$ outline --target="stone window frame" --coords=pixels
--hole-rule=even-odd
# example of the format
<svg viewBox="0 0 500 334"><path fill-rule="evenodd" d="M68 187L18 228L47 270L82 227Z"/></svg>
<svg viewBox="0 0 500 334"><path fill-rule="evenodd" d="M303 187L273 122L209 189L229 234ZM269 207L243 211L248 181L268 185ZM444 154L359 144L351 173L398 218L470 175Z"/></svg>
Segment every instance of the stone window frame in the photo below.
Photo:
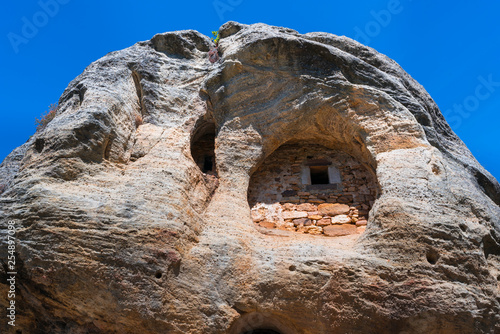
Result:
<svg viewBox="0 0 500 334"><path fill-rule="evenodd" d="M302 166L301 179L302 184L306 186L308 190L321 189L340 189L342 184L342 179L340 171L337 167L332 164L332 162L324 159L317 159L308 161ZM329 184L312 184L311 179L311 171L310 167L314 167L317 166L328 166L328 172Z"/></svg>

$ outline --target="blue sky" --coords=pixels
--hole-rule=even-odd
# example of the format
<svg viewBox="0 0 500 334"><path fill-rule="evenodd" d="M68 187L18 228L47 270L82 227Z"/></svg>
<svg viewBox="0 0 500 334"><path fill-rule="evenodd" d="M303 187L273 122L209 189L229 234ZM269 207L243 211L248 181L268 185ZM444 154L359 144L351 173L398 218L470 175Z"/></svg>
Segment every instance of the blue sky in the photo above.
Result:
<svg viewBox="0 0 500 334"><path fill-rule="evenodd" d="M161 1L153 0L137 1L51 0L29 1L6 2L0 14L0 38L1 72L0 89L2 122L0 122L0 161L12 150L25 142L35 131L34 119L44 112L51 103L57 102L65 87L91 63L109 52L125 48L138 41L150 39L155 33L185 29L195 29L207 35L227 21L232 20L248 24L260 22L292 28L302 33L322 31L354 38L393 58L430 93L453 128L483 166L500 180L500 154L498 130L500 123L500 40L500 2L496 0L474 1L375 0L367 1L265 1L257 0Z"/></svg>

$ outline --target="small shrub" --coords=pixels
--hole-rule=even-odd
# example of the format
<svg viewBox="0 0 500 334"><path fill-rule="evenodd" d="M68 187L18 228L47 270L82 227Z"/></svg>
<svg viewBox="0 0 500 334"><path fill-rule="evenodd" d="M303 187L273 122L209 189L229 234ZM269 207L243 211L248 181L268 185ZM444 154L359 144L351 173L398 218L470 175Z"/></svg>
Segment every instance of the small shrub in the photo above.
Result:
<svg viewBox="0 0 500 334"><path fill-rule="evenodd" d="M137 114L135 117L135 122L136 128L143 124L143 119L141 115Z"/></svg>
<svg viewBox="0 0 500 334"><path fill-rule="evenodd" d="M43 130L55 117L57 112L58 106L58 104L50 104L49 109L45 114L40 117L42 118L37 118L35 119L35 123L37 126L37 131Z"/></svg>

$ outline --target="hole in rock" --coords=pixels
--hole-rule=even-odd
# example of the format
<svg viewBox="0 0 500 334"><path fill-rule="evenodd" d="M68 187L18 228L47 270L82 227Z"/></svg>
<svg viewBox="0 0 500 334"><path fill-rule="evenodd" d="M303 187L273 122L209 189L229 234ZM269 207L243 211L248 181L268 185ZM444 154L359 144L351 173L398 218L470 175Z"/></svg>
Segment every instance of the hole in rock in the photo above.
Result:
<svg viewBox="0 0 500 334"><path fill-rule="evenodd" d="M213 162L214 158L213 160L214 157L210 155L208 155L204 157L204 159L202 171L205 173L214 171L214 167L215 167Z"/></svg>
<svg viewBox="0 0 500 334"><path fill-rule="evenodd" d="M87 88L83 87L78 91L79 99L80 106L83 103L85 94L86 93L86 89Z"/></svg>
<svg viewBox="0 0 500 334"><path fill-rule="evenodd" d="M486 195L494 202L498 205L500 205L500 185L499 187L497 182L496 184L480 171L475 169L473 169L474 177L475 177L478 184L483 190Z"/></svg>
<svg viewBox="0 0 500 334"><path fill-rule="evenodd" d="M162 278L162 272L161 271L157 271L155 274L155 277L158 279Z"/></svg>
<svg viewBox="0 0 500 334"><path fill-rule="evenodd" d="M272 310L264 313L256 312L240 313L240 315L231 326L227 334L298 334L298 332L288 327L289 325L272 315Z"/></svg>
<svg viewBox="0 0 500 334"><path fill-rule="evenodd" d="M210 175L216 175L215 145L215 138L216 134L215 123L203 120L199 122L191 140L191 154L193 159L203 173Z"/></svg>
<svg viewBox="0 0 500 334"><path fill-rule="evenodd" d="M432 171L435 175L439 175L441 172L441 170L439 166L435 164L432 167Z"/></svg>
<svg viewBox="0 0 500 334"><path fill-rule="evenodd" d="M428 251L426 255L426 258L429 263L433 265L436 264L439 258L439 255L437 251L432 249Z"/></svg>
<svg viewBox="0 0 500 334"><path fill-rule="evenodd" d="M296 270L296 266L295 265L291 265L289 268L290 271L295 271Z"/></svg>
<svg viewBox="0 0 500 334"><path fill-rule="evenodd" d="M462 231L462 232L466 232L467 228L468 227L464 224L460 224L459 226Z"/></svg>
<svg viewBox="0 0 500 334"><path fill-rule="evenodd" d="M265 228L286 230L301 233L334 237L358 234L363 232L367 224L369 212L376 198L378 189L375 176L365 164L345 152L306 142L289 142L280 147L262 161L251 177L248 190L248 198L252 219L256 226Z"/></svg>
<svg viewBox="0 0 500 334"><path fill-rule="evenodd" d="M491 254L498 256L500 256L500 245L491 234L489 234L484 237L483 238L483 248L484 254L486 259L488 259Z"/></svg>
<svg viewBox="0 0 500 334"><path fill-rule="evenodd" d="M35 142L35 148L38 153L41 153L43 151L45 143L45 140L41 138L37 138Z"/></svg>

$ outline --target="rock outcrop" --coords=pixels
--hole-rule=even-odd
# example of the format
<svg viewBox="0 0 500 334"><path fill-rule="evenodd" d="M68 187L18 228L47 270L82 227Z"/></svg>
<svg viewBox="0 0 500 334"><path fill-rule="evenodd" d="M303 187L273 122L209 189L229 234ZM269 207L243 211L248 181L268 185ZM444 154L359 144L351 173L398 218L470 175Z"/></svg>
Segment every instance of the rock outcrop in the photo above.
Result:
<svg viewBox="0 0 500 334"><path fill-rule="evenodd" d="M16 231L16 329L23 333L218 333L242 334L259 329L264 333L297 334L342 333L500 333L500 186L450 129L430 95L392 60L348 38L324 33L300 34L293 30L260 24L246 25L230 22L220 28L219 60L212 64L207 57L212 46L209 38L194 31L166 32L124 50L111 53L90 65L62 94L56 119L5 159L0 168L1 261L0 307L7 308L7 221L15 222ZM285 170L302 174L302 181L290 181L289 187L276 192L275 201L292 212L306 212L296 227L291 217L282 230L273 221L258 227L252 220L248 191L256 174L272 154L284 145L316 145L354 159L347 175L337 173L331 155L308 157ZM345 185L344 180L359 177L353 166L371 175L374 187L363 188L362 182ZM285 169L275 168L268 172L283 175ZM366 210L366 221L354 210ZM365 233L350 233L356 230L367 224ZM13 329L2 320L2 331ZM300 191L306 185L316 194Z"/></svg>

